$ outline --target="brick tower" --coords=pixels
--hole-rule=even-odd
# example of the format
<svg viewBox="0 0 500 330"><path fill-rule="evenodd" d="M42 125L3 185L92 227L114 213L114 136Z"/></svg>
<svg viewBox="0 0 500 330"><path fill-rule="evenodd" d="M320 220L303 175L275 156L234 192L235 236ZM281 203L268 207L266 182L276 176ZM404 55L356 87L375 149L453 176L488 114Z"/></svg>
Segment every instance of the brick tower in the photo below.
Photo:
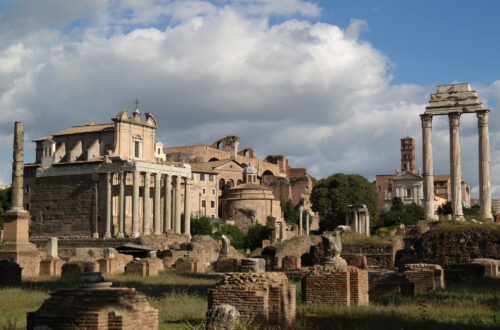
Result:
<svg viewBox="0 0 500 330"><path fill-rule="evenodd" d="M408 170L413 173L417 172L416 171L415 148L415 140L411 137L408 136L401 138L401 171Z"/></svg>

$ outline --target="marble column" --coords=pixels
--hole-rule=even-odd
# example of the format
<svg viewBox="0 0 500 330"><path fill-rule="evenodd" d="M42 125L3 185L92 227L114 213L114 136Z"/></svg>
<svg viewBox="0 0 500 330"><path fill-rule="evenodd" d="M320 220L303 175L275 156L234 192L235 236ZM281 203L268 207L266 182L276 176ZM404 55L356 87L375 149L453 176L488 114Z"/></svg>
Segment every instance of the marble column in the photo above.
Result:
<svg viewBox="0 0 500 330"><path fill-rule="evenodd" d="M164 232L167 232L167 230L172 230L172 179L172 175L167 175L165 181L165 197L164 202L165 200L164 225Z"/></svg>
<svg viewBox="0 0 500 330"><path fill-rule="evenodd" d="M184 224L183 233L186 234L190 235L190 229L191 211L191 207L189 198L190 194L190 189L192 184L191 179L187 178L185 178L185 184L184 205Z"/></svg>
<svg viewBox="0 0 500 330"><path fill-rule="evenodd" d="M421 114L422 137L422 145L423 149L422 153L423 165L423 184L424 206L424 220L434 220L436 217L434 213L434 185L433 164L432 141L432 115Z"/></svg>
<svg viewBox="0 0 500 330"><path fill-rule="evenodd" d="M490 175L490 152L489 139L488 116L489 109L483 111L477 112L478 122L479 146L479 184L480 206L480 215L485 219L492 220L493 218L491 211L491 198Z"/></svg>
<svg viewBox="0 0 500 330"><path fill-rule="evenodd" d="M353 225L354 232L359 232L359 219L358 212L356 208L354 208L353 215Z"/></svg>
<svg viewBox="0 0 500 330"><path fill-rule="evenodd" d="M113 174L109 172L107 173L106 174L106 216L105 231L104 238L110 238L111 236L111 230L112 208L112 186Z"/></svg>
<svg viewBox="0 0 500 330"><path fill-rule="evenodd" d="M117 237L122 238L124 237L124 233L125 211L125 186L126 172L121 171L119 175L119 181L120 179L119 188L119 209L118 230Z"/></svg>
<svg viewBox="0 0 500 330"><path fill-rule="evenodd" d="M412 186L412 194L413 202L416 204L418 204L418 187L416 186Z"/></svg>
<svg viewBox="0 0 500 330"><path fill-rule="evenodd" d="M306 216L306 234L308 237L310 233L309 222L309 214L307 211Z"/></svg>
<svg viewBox="0 0 500 330"><path fill-rule="evenodd" d="M132 231L131 236L135 238L139 236L139 223L140 209L139 196L140 176L140 172L134 170L133 175L133 187L132 210Z"/></svg>
<svg viewBox="0 0 500 330"><path fill-rule="evenodd" d="M182 233L181 232L181 183L182 177L178 176L176 177L175 194L175 232L178 234Z"/></svg>
<svg viewBox="0 0 500 330"><path fill-rule="evenodd" d="M151 226L150 221L151 217L150 184L150 174L149 172L145 172L144 179L144 192L143 196L144 200L143 225L143 235L150 235L151 233Z"/></svg>
<svg viewBox="0 0 500 330"><path fill-rule="evenodd" d="M24 122L15 122L14 127L13 155L12 176L11 203L11 207L8 211L17 212L25 212L23 201L24 168Z"/></svg>
<svg viewBox="0 0 500 330"><path fill-rule="evenodd" d="M463 219L461 188L461 172L460 139L460 130L459 126L460 118L460 113L448 113L450 129L450 170L451 192L451 197L452 215L458 219Z"/></svg>
<svg viewBox="0 0 500 330"><path fill-rule="evenodd" d="M300 206L299 209L299 236L302 236L303 234L303 206Z"/></svg>
<svg viewBox="0 0 500 330"><path fill-rule="evenodd" d="M154 200L154 214L153 233L156 235L160 235L161 233L160 219L161 211L161 173L156 173L155 176Z"/></svg>

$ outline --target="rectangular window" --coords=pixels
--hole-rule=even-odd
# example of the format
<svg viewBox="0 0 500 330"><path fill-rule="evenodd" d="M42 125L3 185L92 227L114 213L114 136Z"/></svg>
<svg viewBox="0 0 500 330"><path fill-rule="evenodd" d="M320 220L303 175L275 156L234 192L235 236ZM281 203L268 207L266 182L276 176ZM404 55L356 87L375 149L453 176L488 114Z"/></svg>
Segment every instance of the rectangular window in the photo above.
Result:
<svg viewBox="0 0 500 330"><path fill-rule="evenodd" d="M216 189L214 188L212 188L212 195L216 195Z"/></svg>
<svg viewBox="0 0 500 330"><path fill-rule="evenodd" d="M207 201L203 200L201 202L201 207L205 208L206 206L206 202Z"/></svg>
<svg viewBox="0 0 500 330"><path fill-rule="evenodd" d="M134 156L135 158L139 158L140 156L140 142L138 141L134 141Z"/></svg>
<svg viewBox="0 0 500 330"><path fill-rule="evenodd" d="M214 181L214 176L215 175L211 174L209 176L209 181L212 182Z"/></svg>
<svg viewBox="0 0 500 330"><path fill-rule="evenodd" d="M206 194L206 190L204 187L202 190L202 194L205 195Z"/></svg>
<svg viewBox="0 0 500 330"><path fill-rule="evenodd" d="M407 189L407 197L411 197L411 189Z"/></svg>
<svg viewBox="0 0 500 330"><path fill-rule="evenodd" d="M211 203L211 208L215 208L215 200L212 200Z"/></svg>
<svg viewBox="0 0 500 330"><path fill-rule="evenodd" d="M205 175L206 174L202 173L200 175L200 181L205 181Z"/></svg>

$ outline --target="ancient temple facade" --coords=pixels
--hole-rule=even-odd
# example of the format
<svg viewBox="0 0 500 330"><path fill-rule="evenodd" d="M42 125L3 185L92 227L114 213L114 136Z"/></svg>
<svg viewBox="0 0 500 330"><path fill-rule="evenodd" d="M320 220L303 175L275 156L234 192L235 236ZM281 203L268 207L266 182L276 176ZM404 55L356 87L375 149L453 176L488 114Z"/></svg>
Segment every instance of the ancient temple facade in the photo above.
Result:
<svg viewBox="0 0 500 330"><path fill-rule="evenodd" d="M36 146L36 162L25 165L24 203L31 215L30 236L83 236L104 237L137 237L142 235L159 234L169 231L189 234L190 216L182 217L191 214L191 198L192 176L190 164L167 162L163 149L163 144L155 140L155 134L158 124L154 116L148 112L142 117L140 111L136 108L129 117L130 108L122 110L112 119L112 123L76 126L43 138L35 140Z"/></svg>

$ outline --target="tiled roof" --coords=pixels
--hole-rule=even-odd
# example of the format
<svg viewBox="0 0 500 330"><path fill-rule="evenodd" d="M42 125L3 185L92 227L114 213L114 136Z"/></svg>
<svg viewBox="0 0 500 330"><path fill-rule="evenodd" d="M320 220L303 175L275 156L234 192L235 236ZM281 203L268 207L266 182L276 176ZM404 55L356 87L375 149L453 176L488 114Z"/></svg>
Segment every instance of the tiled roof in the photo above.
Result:
<svg viewBox="0 0 500 330"><path fill-rule="evenodd" d="M52 136L57 136L68 135L85 133L96 132L104 131L113 129L115 125L114 123L110 123L108 124L93 124L81 126L75 126L62 131L55 134Z"/></svg>

